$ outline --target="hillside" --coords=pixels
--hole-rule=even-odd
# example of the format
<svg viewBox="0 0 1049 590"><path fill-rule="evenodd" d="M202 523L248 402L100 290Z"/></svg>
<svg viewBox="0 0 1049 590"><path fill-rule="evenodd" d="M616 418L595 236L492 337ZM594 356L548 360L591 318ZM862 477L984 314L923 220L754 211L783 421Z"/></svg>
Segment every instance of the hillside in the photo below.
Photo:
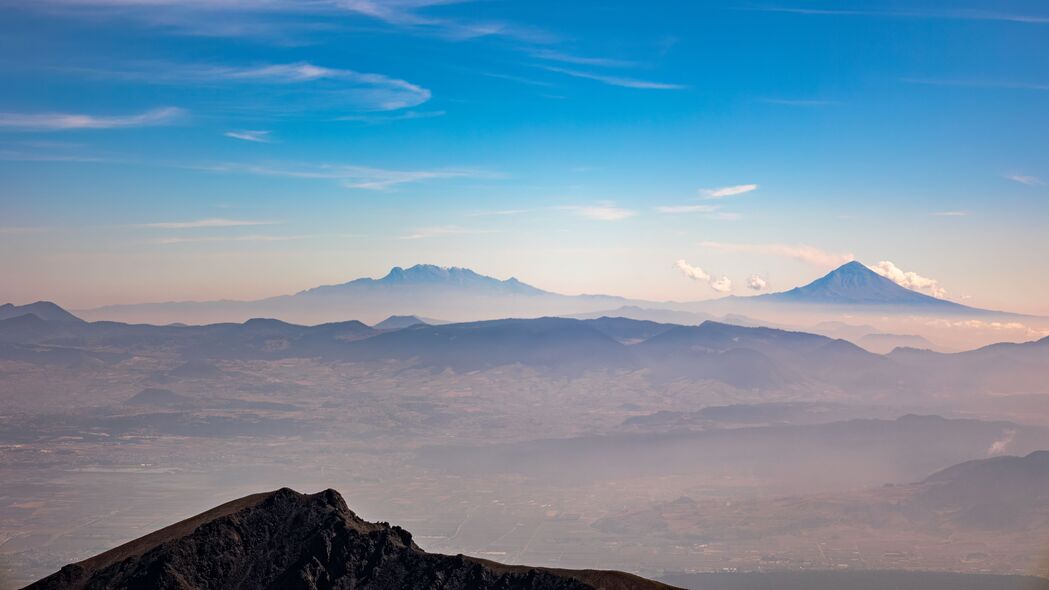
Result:
<svg viewBox="0 0 1049 590"><path fill-rule="evenodd" d="M351 588L362 590L412 589L591 590L657 590L671 587L625 573L589 570L563 570L504 565L460 555L450 556L426 553L415 544L409 532L386 523L369 523L356 516L334 489L306 496L286 488L235 500L75 564L64 566L60 571L29 586L28 590L85 590L91 588L117 588L129 590L164 588L195 589L276 588L288 589Z"/></svg>

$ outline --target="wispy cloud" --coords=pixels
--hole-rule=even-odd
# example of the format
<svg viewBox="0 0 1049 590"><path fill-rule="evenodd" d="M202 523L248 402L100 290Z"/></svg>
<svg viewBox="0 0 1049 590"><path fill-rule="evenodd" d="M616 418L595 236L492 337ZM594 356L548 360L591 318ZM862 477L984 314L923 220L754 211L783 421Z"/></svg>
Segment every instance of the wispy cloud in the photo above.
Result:
<svg viewBox="0 0 1049 590"><path fill-rule="evenodd" d="M937 216L944 217L964 217L970 215L970 211L960 210L954 210L950 211L945 211L935 212L931 215Z"/></svg>
<svg viewBox="0 0 1049 590"><path fill-rule="evenodd" d="M277 235L254 235L222 236L204 236L182 237L168 237L151 240L150 243L159 244L202 243L223 242L274 242L298 240L306 239L315 236Z"/></svg>
<svg viewBox="0 0 1049 590"><path fill-rule="evenodd" d="M707 213L713 213L721 207L717 205L697 204L687 205L659 206L655 208L659 213L670 214L684 214Z"/></svg>
<svg viewBox="0 0 1049 590"><path fill-rule="evenodd" d="M204 219L185 221L176 221L156 222L137 224L133 224L129 227L164 229L185 229L208 228L221 228L250 226L273 225L283 223L278 221L244 220L217 218L208 218Z"/></svg>
<svg viewBox="0 0 1049 590"><path fill-rule="evenodd" d="M555 41L556 37L543 30L507 21L497 20L480 21L440 17L424 12L425 9L436 6L461 3L467 0L337 0L334 4L341 9L377 19L388 24L434 34L453 40L467 40L482 37L504 37L520 41L543 44Z"/></svg>
<svg viewBox="0 0 1049 590"><path fill-rule="evenodd" d="M315 17L344 17L348 14L373 19L401 30L438 36L453 41L474 39L481 37L502 37L529 44L543 44L555 41L556 37L546 31L508 21L459 19L437 16L426 9L459 3L469 0L68 0L40 0L32 7L47 8L64 8L72 14L84 13L93 16L95 11L107 9L125 18L134 18L155 26L203 35L242 36L258 35L279 36L285 29L304 26L299 19L280 19L281 27L274 26L273 19L252 20L245 17L291 14Z"/></svg>
<svg viewBox="0 0 1049 590"><path fill-rule="evenodd" d="M224 136L245 141L261 143L272 143L273 141L270 136L271 131L259 130L232 130L224 133Z"/></svg>
<svg viewBox="0 0 1049 590"><path fill-rule="evenodd" d="M587 206L563 206L558 208L560 209L572 212L581 217L592 220L601 221L620 221L635 216L638 212L616 206L612 203L602 203L602 204Z"/></svg>
<svg viewBox="0 0 1049 590"><path fill-rule="evenodd" d="M1004 175L1004 178L1022 184L1029 186L1040 186L1046 184L1044 180L1036 176L1028 175L1010 174L1008 175Z"/></svg>
<svg viewBox="0 0 1049 590"><path fill-rule="evenodd" d="M528 213L535 211L534 209L506 209L502 210L476 211L467 214L468 216L475 217L498 216L513 216Z"/></svg>
<svg viewBox="0 0 1049 590"><path fill-rule="evenodd" d="M1032 24L1049 24L1049 16L963 8L931 9L869 10L855 9L784 7L769 6L745 9L752 10L810 15L904 18L947 20L999 21Z"/></svg>
<svg viewBox="0 0 1049 590"><path fill-rule="evenodd" d="M539 59L577 65L581 65L603 67L632 67L638 65L634 61L624 60L611 58L578 56L547 49L540 49L531 52L532 57Z"/></svg>
<svg viewBox="0 0 1049 590"><path fill-rule="evenodd" d="M488 77L498 79L534 86L549 87L553 85L549 82L530 78L512 75L502 73L478 71L477 74Z"/></svg>
<svg viewBox="0 0 1049 590"><path fill-rule="evenodd" d="M675 265L681 271L683 275L690 279L705 283L718 293L725 293L731 291L732 283L728 276L716 277L709 274L699 267L693 266L683 259L678 259Z"/></svg>
<svg viewBox="0 0 1049 590"><path fill-rule="evenodd" d="M468 235L498 233L494 230L465 228L457 226L439 226L418 229L411 233L406 235L400 236L400 239L411 240L438 238Z"/></svg>
<svg viewBox="0 0 1049 590"><path fill-rule="evenodd" d="M743 185L730 186L708 189L701 189L701 193L708 199L718 199L741 195L758 189L760 185L754 184L745 184Z"/></svg>
<svg viewBox="0 0 1049 590"><path fill-rule="evenodd" d="M850 253L833 253L808 245L766 244L729 243L706 241L699 244L703 247L726 252L776 256L793 259L823 268L835 267L855 259L854 255Z"/></svg>
<svg viewBox="0 0 1049 590"><path fill-rule="evenodd" d="M404 80L382 74L322 66L303 61L290 63L264 64L247 66L145 62L105 69L62 67L64 71L113 79L135 80L153 84L207 84L219 86L269 85L267 96L277 93L282 109L297 108L296 104L307 104L320 109L328 110L346 108L375 111L386 111L414 107L429 101L432 95L430 90ZM251 99L257 103L257 96Z"/></svg>
<svg viewBox="0 0 1049 590"><path fill-rule="evenodd" d="M445 116L447 111L441 110L436 111L406 111L394 114L377 114L349 115L337 117L336 120L341 121L352 121L370 124L375 124L391 122L433 118Z"/></svg>
<svg viewBox="0 0 1049 590"><path fill-rule="evenodd" d="M881 261L877 265L869 267L873 271L907 289L922 292L937 298L943 299L947 297L947 291L941 286L937 280L922 276L914 272L902 270L890 261Z"/></svg>
<svg viewBox="0 0 1049 590"><path fill-rule="evenodd" d="M678 90L687 88L687 86L679 84L650 81L632 78L601 74L552 66L539 66L546 70L578 78L596 81L604 84L613 86L637 89L674 90Z"/></svg>
<svg viewBox="0 0 1049 590"><path fill-rule="evenodd" d="M196 166L197 169L219 172L242 173L269 176L339 181L346 188L373 190L383 190L390 189L402 184L415 183L431 180L458 178L499 178L499 174L478 170L464 169L416 170L394 170L354 165L328 164L295 164L285 165L228 163L216 165Z"/></svg>
<svg viewBox="0 0 1049 590"><path fill-rule="evenodd" d="M0 128L34 131L49 131L91 129L108 129L153 126L169 124L186 114L184 110L173 107L165 107L131 115L113 116L61 113L0 113Z"/></svg>

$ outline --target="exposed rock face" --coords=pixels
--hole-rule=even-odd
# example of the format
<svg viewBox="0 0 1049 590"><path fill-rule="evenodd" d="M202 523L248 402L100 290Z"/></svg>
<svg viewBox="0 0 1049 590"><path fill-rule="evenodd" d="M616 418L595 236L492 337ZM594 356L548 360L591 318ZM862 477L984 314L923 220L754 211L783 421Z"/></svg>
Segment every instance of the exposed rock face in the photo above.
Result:
<svg viewBox="0 0 1049 590"><path fill-rule="evenodd" d="M356 516L334 489L307 496L286 488L236 500L76 564L66 566L58 572L29 586L27 590L155 589L160 590L235 589L329 589L333 590L426 589L459 590L472 589L527 590L667 590L668 586L625 573L588 570L561 570L504 565L460 555L450 556L426 553L413 543L409 532L385 523L369 523Z"/></svg>

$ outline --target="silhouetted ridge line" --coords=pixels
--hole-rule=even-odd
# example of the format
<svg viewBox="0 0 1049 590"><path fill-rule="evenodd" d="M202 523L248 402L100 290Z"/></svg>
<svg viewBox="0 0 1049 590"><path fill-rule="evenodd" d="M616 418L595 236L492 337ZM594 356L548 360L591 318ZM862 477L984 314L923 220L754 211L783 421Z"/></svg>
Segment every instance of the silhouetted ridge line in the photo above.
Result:
<svg viewBox="0 0 1049 590"><path fill-rule="evenodd" d="M63 567L60 571L29 586L26 590L153 589L307 589L330 588L364 590L411 589L474 590L664 590L672 587L622 572L591 570L567 570L505 565L461 555L451 556L427 553L414 544L411 534L398 526L364 521L351 511L334 489L308 495L285 488L234 500L83 561Z"/></svg>

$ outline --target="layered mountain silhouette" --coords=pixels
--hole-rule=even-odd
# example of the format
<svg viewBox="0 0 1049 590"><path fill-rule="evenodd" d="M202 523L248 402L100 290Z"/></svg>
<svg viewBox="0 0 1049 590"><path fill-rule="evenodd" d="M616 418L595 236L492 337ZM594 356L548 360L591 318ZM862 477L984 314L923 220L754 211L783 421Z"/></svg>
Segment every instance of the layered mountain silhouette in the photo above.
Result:
<svg viewBox="0 0 1049 590"><path fill-rule="evenodd" d="M316 287L293 294L252 301L172 302L109 306L82 312L86 318L151 323L187 322L192 323L244 321L253 317L272 317L297 323L312 324L354 318L369 322L378 322L390 316L434 317L454 321L572 314L620 306L630 302L625 298L601 295L564 295L543 290L512 278L501 280L463 268L419 264L408 268L394 267L382 278L362 278L339 284Z"/></svg>
<svg viewBox="0 0 1049 590"><path fill-rule="evenodd" d="M334 361L394 361L417 368L466 372L505 366L519 366L558 374L579 376L589 372L637 372L653 382L668 383L678 380L710 380L749 390L781 390L818 387L858 395L899 393L905 391L1028 393L1044 390L1045 367L1049 360L1049 338L1020 344L998 344L965 352L948 354L902 347L885 354L874 354L847 341L810 333L707 321L695 327L610 317L581 320L555 317L496 320L435 325L417 324L398 329L378 330L355 320L306 327L272 319L193 326L160 326L106 322L47 321L29 314L0 321L0 359L57 365L118 362L131 356L176 353L189 368L217 360L265 360L307 358ZM217 373L215 366L206 365L208 372Z"/></svg>
<svg viewBox="0 0 1049 590"><path fill-rule="evenodd" d="M426 287L452 291L461 291L473 294L488 293L523 295L549 295L554 294L524 283L514 278L502 280L479 274L469 269L458 267L443 267L425 264L419 264L406 269L401 267L393 267L387 275L379 279L362 278L336 285L323 286L301 291L299 295L323 296L356 291L371 290L387 291L398 290L403 287Z"/></svg>
<svg viewBox="0 0 1049 590"><path fill-rule="evenodd" d="M26 315L33 315L43 320L52 321L62 321L79 322L83 320L52 302L48 301L38 301L34 303L20 306L9 303L0 305L0 320L11 319Z"/></svg>
<svg viewBox="0 0 1049 590"><path fill-rule="evenodd" d="M928 315L1006 314L973 308L906 289L857 262L851 262L806 285L782 292L746 297L731 296L709 301L679 303L643 301L608 295L566 295L547 291L512 278L501 280L463 268L420 264L406 268L394 267L382 278L360 278L339 284L316 287L287 295L252 301L171 302L108 306L79 312L84 318L160 324L177 322L196 323L243 321L255 317L271 317L302 324L314 324L352 318L375 323L391 316L435 317L457 322L504 318L529 318L545 316L588 318L612 314L631 318L692 324L715 317L712 313L747 313L765 306L792 307L804 304L808 312L821 306L833 310L848 306L857 311L922 313Z"/></svg>
<svg viewBox="0 0 1049 590"><path fill-rule="evenodd" d="M26 590L151 589L254 589L437 590L660 590L672 587L621 572L589 570L567 570L505 565L461 555L451 556L427 553L414 544L410 532L386 523L368 523L353 513L334 489L307 496L286 488L235 500L81 562L63 567L60 571L29 586Z"/></svg>
<svg viewBox="0 0 1049 590"><path fill-rule="evenodd" d="M431 323L412 315L393 315L374 325L373 328L380 330L396 330L417 325L428 325Z"/></svg>

